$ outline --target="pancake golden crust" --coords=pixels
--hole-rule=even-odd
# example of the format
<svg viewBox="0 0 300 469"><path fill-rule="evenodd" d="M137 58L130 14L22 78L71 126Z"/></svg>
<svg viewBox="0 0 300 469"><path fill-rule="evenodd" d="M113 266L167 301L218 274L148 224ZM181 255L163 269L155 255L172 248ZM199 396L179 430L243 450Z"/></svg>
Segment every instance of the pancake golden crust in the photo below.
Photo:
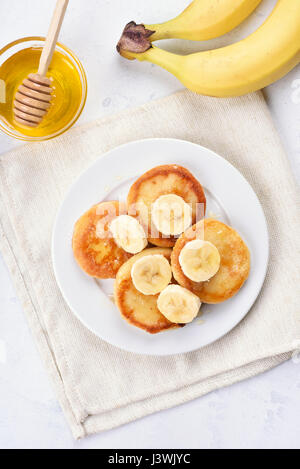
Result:
<svg viewBox="0 0 300 469"><path fill-rule="evenodd" d="M165 318L159 311L157 305L157 299L159 295L144 295L137 290L134 286L131 277L131 269L135 261L146 255L160 254L170 261L171 253L171 249L163 248L149 248L131 258L121 267L117 275L114 287L114 298L123 318L130 324L152 334L155 334L167 330L184 326L172 323Z"/></svg>
<svg viewBox="0 0 300 469"><path fill-rule="evenodd" d="M117 246L109 230L109 223L118 216L126 213L126 209L125 205L115 201L100 203L94 206L83 215L77 222L74 229L72 244L75 259L81 268L90 276L101 279L115 278L119 269L132 255Z"/></svg>
<svg viewBox="0 0 300 469"><path fill-rule="evenodd" d="M174 277L180 285L190 290L198 296L203 303L215 304L220 303L234 296L240 289L249 276L250 268L250 254L246 245L237 232L232 228L217 220L211 219L205 219L185 232L178 240L172 253L171 260L172 269ZM219 251L221 258L220 269L216 275L206 282L197 283L192 281L184 275L179 262L180 253L184 246L190 241L199 237L203 238L202 234L204 234L204 240L209 241L216 246Z"/></svg>
<svg viewBox="0 0 300 469"><path fill-rule="evenodd" d="M193 211L193 224L199 219L204 217L206 208L206 199L203 188L197 179L184 167L177 165L163 165L154 168L142 175L132 186L128 194L127 203L129 211L130 212L131 207L137 207L142 202L147 208L147 214L139 212L137 208L137 215L142 223L148 227L148 239L151 244L162 247L174 247L177 238L173 237L165 237L160 233L156 233L156 229L151 222L151 206L159 196L170 194L174 194L183 198L187 204L191 204ZM197 203L202 205L197 207Z"/></svg>

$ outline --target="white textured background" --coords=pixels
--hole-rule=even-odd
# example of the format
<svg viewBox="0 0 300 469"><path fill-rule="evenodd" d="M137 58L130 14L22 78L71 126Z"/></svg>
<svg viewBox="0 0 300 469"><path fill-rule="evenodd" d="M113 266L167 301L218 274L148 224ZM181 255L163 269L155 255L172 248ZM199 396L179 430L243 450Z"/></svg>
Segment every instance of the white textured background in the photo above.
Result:
<svg viewBox="0 0 300 469"><path fill-rule="evenodd" d="M74 443L33 342L6 268L0 257L0 448L295 448L300 449L300 358L285 364L263 375L209 395L185 405L143 419L115 430ZM168 19L188 4L190 0L153 0L149 2L137 0L71 0L60 40L78 54L86 69L89 83L88 101L81 122L118 112L166 95L180 88L178 81L166 72L152 65L122 60L115 52L115 45L126 22L132 20L154 23ZM300 66L285 78L265 91L265 95L290 160L295 175L300 185ZM55 0L1 0L0 8L1 26L0 47L22 36L45 35ZM163 45L170 50L182 52L222 46L246 36L261 23L274 6L276 0L264 0L255 14L239 28L223 38L205 43L187 43L183 41L169 41ZM0 153L4 152L16 146L16 142L0 134Z"/></svg>

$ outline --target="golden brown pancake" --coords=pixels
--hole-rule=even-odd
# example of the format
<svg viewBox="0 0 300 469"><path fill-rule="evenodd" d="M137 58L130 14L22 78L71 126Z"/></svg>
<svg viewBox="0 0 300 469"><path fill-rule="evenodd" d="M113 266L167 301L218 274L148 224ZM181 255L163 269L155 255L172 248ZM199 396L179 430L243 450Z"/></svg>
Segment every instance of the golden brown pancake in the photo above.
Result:
<svg viewBox="0 0 300 469"><path fill-rule="evenodd" d="M176 237L164 237L161 233L157 233L155 228L151 222L151 207L157 198L163 195L170 194L174 194L183 198L186 203L191 204L193 211L193 225L198 220L204 217L206 206L206 198L202 187L198 180L186 169L178 165L163 165L154 168L142 175L132 186L128 194L127 203L129 214L133 216L138 216L141 223L148 228L148 238L149 242L157 246L164 247L173 247L176 241ZM147 208L146 212L139 210L139 204L143 203ZM197 204L203 204L198 207Z"/></svg>
<svg viewBox="0 0 300 469"><path fill-rule="evenodd" d="M220 221L213 219L206 219L201 221L186 231L177 241L171 256L171 264L174 277L179 284L188 289L197 295L203 303L215 304L220 303L234 296L241 288L249 275L250 269L250 254L246 245L238 233L233 229ZM204 232L204 240L208 241L215 245L219 251L221 259L220 269L216 275L206 282L197 283L192 281L184 275L179 262L179 257L183 248L188 242L198 238L203 239Z"/></svg>
<svg viewBox="0 0 300 469"><path fill-rule="evenodd" d="M114 295L115 301L124 319L130 324L146 331L149 333L154 334L170 329L181 327L183 326L172 323L163 316L158 309L157 304L157 299L159 295L145 295L141 293L134 287L131 276L131 269L135 261L144 256L157 254L164 255L170 262L171 254L171 249L165 248L149 248L131 258L119 269L114 286Z"/></svg>
<svg viewBox="0 0 300 469"><path fill-rule="evenodd" d="M132 255L117 246L109 230L109 225L112 220L118 216L126 213L126 206L116 201L98 203L89 210L79 219L75 225L72 244L75 259L81 268L90 276L101 279L115 278L119 269Z"/></svg>

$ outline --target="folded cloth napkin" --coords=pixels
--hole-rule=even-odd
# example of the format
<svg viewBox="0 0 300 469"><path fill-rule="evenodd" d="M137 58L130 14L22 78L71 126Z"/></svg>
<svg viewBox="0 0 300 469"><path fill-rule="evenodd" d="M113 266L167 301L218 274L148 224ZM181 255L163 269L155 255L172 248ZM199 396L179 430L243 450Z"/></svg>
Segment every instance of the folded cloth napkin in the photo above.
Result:
<svg viewBox="0 0 300 469"><path fill-rule="evenodd" d="M262 95L258 93L235 99L219 99L197 96L187 91L183 91L159 101L72 130L60 137L46 143L28 144L0 157L0 245L41 354L54 383L58 397L73 433L76 438L115 427L159 410L174 406L269 369L290 358L300 348L300 311L299 266L300 236L299 193L290 171L289 166ZM56 284L51 263L51 234L56 214L67 190L81 172L103 153L120 144L139 139L152 137L170 137L188 140L205 146L219 153L239 169L254 188L263 206L269 226L271 249L269 269L263 290L251 311L238 327L219 341L201 350L186 354L167 357L151 357L135 355L118 349L101 340L83 326L67 307Z"/></svg>

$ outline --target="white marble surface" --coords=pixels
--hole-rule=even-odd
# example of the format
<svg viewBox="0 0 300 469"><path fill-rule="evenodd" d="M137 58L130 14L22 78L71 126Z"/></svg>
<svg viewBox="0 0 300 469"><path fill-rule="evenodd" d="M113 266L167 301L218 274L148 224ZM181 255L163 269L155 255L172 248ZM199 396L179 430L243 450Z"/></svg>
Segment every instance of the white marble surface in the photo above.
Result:
<svg viewBox="0 0 300 469"><path fill-rule="evenodd" d="M173 409L159 413L122 427L78 442L74 442L36 349L5 265L0 257L0 448L296 448L300 449L300 374L300 360L291 361L265 374ZM71 0L61 37L61 41L77 52L87 69L89 84L89 97L81 122L108 115L168 94L180 88L180 84L166 72L149 64L132 63L120 59L114 51L115 44L122 28L128 20L151 22L166 19L188 4L189 0L154 0L150 3L137 0ZM264 92L280 134L296 178L300 184L300 66L285 78ZM1 25L0 47L19 37L31 35L43 35L47 29L49 13L55 0L2 0L0 5ZM275 4L275 0L264 0L262 5L249 21L232 33L220 39L203 44L187 44L180 41L172 41L165 45L171 50L194 50L226 44L245 36L259 24ZM0 153L16 147L17 143L4 135L0 135ZM28 13L31 9L35 13L30 17Z"/></svg>

